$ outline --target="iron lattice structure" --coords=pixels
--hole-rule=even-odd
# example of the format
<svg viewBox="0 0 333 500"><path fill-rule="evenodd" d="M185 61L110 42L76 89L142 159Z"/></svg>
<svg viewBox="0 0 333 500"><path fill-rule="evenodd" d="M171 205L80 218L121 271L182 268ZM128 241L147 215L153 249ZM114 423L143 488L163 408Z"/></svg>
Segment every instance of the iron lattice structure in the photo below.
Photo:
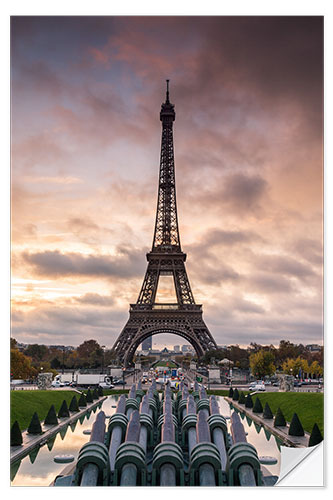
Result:
<svg viewBox="0 0 333 500"><path fill-rule="evenodd" d="M162 333L172 333L180 336L187 340L194 348L199 358L208 350L217 349L217 345L202 318L202 306L195 303L185 267L186 255L181 249L178 222L176 200L175 172L173 138L173 123L175 119L175 110L169 99L168 79L167 82L166 99L161 108L160 117L162 124L162 136L157 211L152 249L147 255L148 266L137 302L130 305L130 317L112 348L119 361L126 366L132 361L136 349L147 337ZM161 275L173 276L177 302L165 304L155 302L159 279Z"/></svg>

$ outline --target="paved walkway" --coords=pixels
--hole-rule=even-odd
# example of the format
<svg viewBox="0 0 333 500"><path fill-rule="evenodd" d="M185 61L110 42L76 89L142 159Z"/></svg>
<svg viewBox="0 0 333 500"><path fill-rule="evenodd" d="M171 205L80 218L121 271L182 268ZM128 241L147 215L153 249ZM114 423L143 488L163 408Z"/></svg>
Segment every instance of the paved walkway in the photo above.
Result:
<svg viewBox="0 0 333 500"><path fill-rule="evenodd" d="M252 409L246 408L245 405L241 405L236 401L232 400L232 398L227 397L223 398L229 403L249 417L255 422L263 426L273 434L282 440L285 445L292 447L300 448L304 447L308 447L308 445L310 434L304 430L305 436L291 436L288 434L289 430L289 423L283 427L274 427L273 425L274 419L265 419L257 413L253 413Z"/></svg>
<svg viewBox="0 0 333 500"><path fill-rule="evenodd" d="M70 412L70 417L58 419L59 423L58 425L46 425L42 423L43 434L34 435L32 434L28 434L27 431L22 432L23 444L19 446L10 446L10 463L14 462L30 453L37 445L41 446L47 442L49 438L71 423L83 416L87 411L91 410L107 398L107 396L104 396L83 408L78 412Z"/></svg>

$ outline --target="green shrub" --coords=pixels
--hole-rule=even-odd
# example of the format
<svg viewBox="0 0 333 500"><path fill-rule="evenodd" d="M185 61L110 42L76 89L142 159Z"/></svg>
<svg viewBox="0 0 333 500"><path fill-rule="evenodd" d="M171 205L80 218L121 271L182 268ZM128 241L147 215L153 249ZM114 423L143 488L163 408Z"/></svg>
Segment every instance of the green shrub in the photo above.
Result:
<svg viewBox="0 0 333 500"><path fill-rule="evenodd" d="M239 401L238 400L239 404L245 404L245 396L243 391L240 392Z"/></svg>
<svg viewBox="0 0 333 500"><path fill-rule="evenodd" d="M236 388L233 393L232 400L237 401L238 401L239 397L239 392L237 388Z"/></svg>
<svg viewBox="0 0 333 500"><path fill-rule="evenodd" d="M22 445L23 442L22 435L20 428L20 427L17 421L15 421L11 428L10 439L10 446L18 446Z"/></svg>
<svg viewBox="0 0 333 500"><path fill-rule="evenodd" d="M93 399L92 394L89 388L86 395L86 399L87 403L93 403Z"/></svg>
<svg viewBox="0 0 333 500"><path fill-rule="evenodd" d="M253 408L253 400L251 395L249 393L246 397L245 403L245 407L248 408Z"/></svg>
<svg viewBox="0 0 333 500"><path fill-rule="evenodd" d="M58 421L54 405L52 405L49 410L47 415L44 421L44 424L49 425L57 425L58 423Z"/></svg>
<svg viewBox="0 0 333 500"><path fill-rule="evenodd" d="M69 411L74 412L78 412L79 410L79 408L77 400L75 395L74 395L70 403L69 407Z"/></svg>
<svg viewBox="0 0 333 500"><path fill-rule="evenodd" d="M270 407L268 403L266 401L263 414L263 418L268 419L273 419L273 414Z"/></svg>
<svg viewBox="0 0 333 500"><path fill-rule="evenodd" d="M34 413L28 428L27 431L30 434L41 434L42 432L41 424L40 423L39 418L36 412Z"/></svg>
<svg viewBox="0 0 333 500"><path fill-rule="evenodd" d="M232 398L233 396L233 394L234 392L232 387L230 387L228 395L229 398Z"/></svg>
<svg viewBox="0 0 333 500"><path fill-rule="evenodd" d="M66 400L64 400L58 413L58 417L60 418L69 417L70 415L67 404Z"/></svg>
<svg viewBox="0 0 333 500"><path fill-rule="evenodd" d="M315 423L312 430L309 440L309 444L308 445L309 447L314 446L320 443L323 439L322 435L318 426L317 423Z"/></svg>
<svg viewBox="0 0 333 500"><path fill-rule="evenodd" d="M256 398L253 409L253 413L261 413L263 412L263 408L259 398L257 396Z"/></svg>
<svg viewBox="0 0 333 500"><path fill-rule="evenodd" d="M294 413L290 424L288 434L292 436L304 436L304 430L302 425L297 414L298 413Z"/></svg>
<svg viewBox="0 0 333 500"><path fill-rule="evenodd" d="M78 403L78 406L81 407L86 407L87 405L86 397L85 397L84 393L81 393Z"/></svg>
<svg viewBox="0 0 333 500"><path fill-rule="evenodd" d="M274 427L285 426L286 426L286 421L282 411L279 406L278 408L275 416L274 423Z"/></svg>

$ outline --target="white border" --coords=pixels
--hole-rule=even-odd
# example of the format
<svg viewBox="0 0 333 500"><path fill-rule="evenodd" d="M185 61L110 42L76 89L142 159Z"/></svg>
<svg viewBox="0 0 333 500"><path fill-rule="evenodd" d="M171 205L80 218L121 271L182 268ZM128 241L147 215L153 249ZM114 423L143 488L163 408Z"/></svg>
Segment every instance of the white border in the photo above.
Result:
<svg viewBox="0 0 333 500"><path fill-rule="evenodd" d="M325 414L332 414L331 402L328 397L329 391L327 382L331 376L328 355L331 319L329 308L331 266L328 258L330 248L332 254L330 223L330 216L333 203L330 199L332 184L332 175L328 170L331 146L328 141L331 129L330 124L332 100L330 94L333 87L332 76L332 35L333 31L330 0L280 0L276 2L260 0L239 0L235 2L217 1L193 2L189 5L184 2L169 0L164 2L142 1L113 2L103 1L88 2L83 0L79 2L59 0L55 3L32 0L13 0L1 6L0 27L2 61L1 84L1 124L2 156L0 187L1 219L1 320L3 349L1 349L2 359L2 390L1 395L3 403L7 397L7 404L2 404L2 411L7 405L7 412L3 412L1 429L6 441L1 447L2 452L1 485L5 489L9 488L9 431L8 425L9 407L9 395L7 390L9 377L9 279L10 204L9 189L10 182L9 165L10 160L9 145L10 138L9 117L10 113L9 70L9 15L16 15L188 15L304 15L325 15L325 185L325 274L326 278L325 309L325 340L326 360L325 375L326 383ZM98 490L99 495L115 497L119 495L135 494L137 499L157 496L162 500L171 496L193 497L208 493L199 488L157 488L136 488L123 490ZM36 497L45 496L57 498L62 494L83 498L96 494L90 489L73 489L64 491L54 488L13 488L8 491L12 498L24 495ZM327 489L301 488L300 494L304 498L328 494L332 483L326 472ZM281 489L253 488L241 492L245 496L281 495ZM235 495L242 490L213 488L209 489L209 496L219 498L223 495ZM328 452L329 447L327 442L325 471L330 470L330 456ZM331 441L328 424L325 429L325 441Z"/></svg>

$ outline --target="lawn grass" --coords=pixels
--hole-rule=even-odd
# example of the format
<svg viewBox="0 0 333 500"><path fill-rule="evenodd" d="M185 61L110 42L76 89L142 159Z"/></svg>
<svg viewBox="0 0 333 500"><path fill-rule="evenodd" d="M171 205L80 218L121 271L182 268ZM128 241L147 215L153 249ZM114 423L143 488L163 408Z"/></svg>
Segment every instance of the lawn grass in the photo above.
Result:
<svg viewBox="0 0 333 500"><path fill-rule="evenodd" d="M278 392L268 392L266 393L260 393L253 396L253 400L255 400L258 395L263 407L267 401L274 415L276 412L278 407L280 407L287 421L290 422L294 413L296 412L304 428L307 432L311 433L314 423L317 423L322 435L324 431L324 393L314 393ZM221 396L228 396L228 390L211 390L206 392L209 394L213 394ZM245 395L248 394L248 391L243 391Z"/></svg>
<svg viewBox="0 0 333 500"><path fill-rule="evenodd" d="M280 407L286 419L289 423L295 411L298 415L300 420L305 430L310 433L315 422L323 435L324 429L324 395L321 393L298 393L292 392L288 393L272 392L257 394L263 406L267 401L274 415L279 407ZM55 405L56 412L58 412L64 398L69 404L74 394L79 395L72 391L41 391L11 391L11 425L17 420L22 431L28 427L33 414L36 411L41 421L44 420L51 405ZM104 395L128 394L129 389L114 389L112 390L104 390ZM229 390L208 390L207 395L214 394L220 396L228 396ZM248 390L243 392L247 394Z"/></svg>
<svg viewBox="0 0 333 500"><path fill-rule="evenodd" d="M253 397L254 401L257 395L258 396L263 407L267 401L274 415L279 407L280 407L287 421L290 422L294 413L297 413L303 427L307 432L311 433L314 424L316 422L323 436L324 430L324 393L318 393L273 392L263 393L257 394Z"/></svg>
<svg viewBox="0 0 333 500"><path fill-rule="evenodd" d="M34 412L37 412L40 422L44 420L52 404L54 404L56 412L58 412L64 399L65 399L68 405L75 394L79 398L78 392L63 390L37 390L35 391L23 390L21 391L11 391L11 406L10 419L11 425L17 420L22 431L26 429L29 425Z"/></svg>

